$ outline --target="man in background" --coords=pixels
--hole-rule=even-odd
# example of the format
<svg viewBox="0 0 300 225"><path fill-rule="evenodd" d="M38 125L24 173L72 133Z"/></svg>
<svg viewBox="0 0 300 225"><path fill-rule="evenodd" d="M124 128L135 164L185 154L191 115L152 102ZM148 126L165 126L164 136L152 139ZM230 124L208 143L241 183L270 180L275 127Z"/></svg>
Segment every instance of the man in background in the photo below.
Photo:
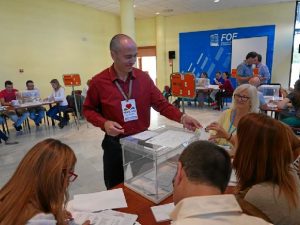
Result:
<svg viewBox="0 0 300 225"><path fill-rule="evenodd" d="M251 78L253 75L253 65L257 60L258 54L255 52L249 52L246 56L246 58L242 63L238 65L237 70L237 77L238 85L244 84L248 82Z"/></svg>
<svg viewBox="0 0 300 225"><path fill-rule="evenodd" d="M173 221L172 225L197 225L201 224L228 225L228 224L241 225L270 224L259 218L250 216L243 213L241 208L236 200L235 196L231 194L224 194L231 175L231 160L227 152L222 148L208 141L196 141L191 144L184 150L179 159L177 166L177 172L174 178L174 186L173 199L175 204L175 208L172 212L170 216Z"/></svg>
<svg viewBox="0 0 300 225"><path fill-rule="evenodd" d="M264 64L262 62L262 57L259 53L257 56L257 60L255 62L256 68L258 68L258 76L260 80L261 85L262 84L266 84L269 83L270 77L270 73L268 67Z"/></svg>
<svg viewBox="0 0 300 225"><path fill-rule="evenodd" d="M182 113L165 99L148 74L138 69L133 67L136 61L137 53L137 47L135 42L129 36L122 34L118 34L111 39L110 46L110 50L113 61L113 65L93 77L84 104L84 117L95 126L100 128L105 132L105 136L102 145L104 152L103 156L104 174L104 178L107 189L111 188L120 183L124 182L122 151L120 143L120 138L142 132L148 129L150 125L150 111L151 107L167 118L182 123L184 127L193 130L202 126L199 122L186 114Z"/></svg>
<svg viewBox="0 0 300 225"><path fill-rule="evenodd" d="M45 116L45 108L41 107L43 106L39 106L37 107L33 107L28 109L29 113L30 113L29 117L34 121L36 126L38 127L41 124L42 120ZM36 87L35 89L34 83L32 80L28 80L27 82L26 80L26 87L28 91L35 91L33 92L32 92L34 96L31 97L35 98L32 100L39 100L40 98L40 93L38 89Z"/></svg>
<svg viewBox="0 0 300 225"><path fill-rule="evenodd" d="M2 106L14 106L13 103L13 101L17 100L17 96L18 90L13 88L13 84L10 80L6 80L8 81L5 81L5 89L3 89L0 93L0 101ZM26 110L22 109L15 109L17 110L11 109L13 110L10 110L6 113L5 114L14 122L13 125L17 132L21 132L22 130L22 123L28 118L29 114Z"/></svg>

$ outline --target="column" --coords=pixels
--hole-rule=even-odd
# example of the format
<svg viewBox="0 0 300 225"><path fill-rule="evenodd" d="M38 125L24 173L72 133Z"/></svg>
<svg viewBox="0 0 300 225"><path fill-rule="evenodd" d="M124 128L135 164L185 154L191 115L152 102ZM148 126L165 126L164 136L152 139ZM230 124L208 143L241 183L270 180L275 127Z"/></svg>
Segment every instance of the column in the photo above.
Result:
<svg viewBox="0 0 300 225"><path fill-rule="evenodd" d="M131 38L135 40L135 24L134 9L133 4L134 6L134 0L119 0L120 2L120 11L121 29L121 33L125 34L131 37Z"/></svg>
<svg viewBox="0 0 300 225"><path fill-rule="evenodd" d="M169 74L166 74L166 52L165 33L165 17L160 15L156 17L156 41L157 61L157 85L161 91L162 90L163 90L164 85L169 85Z"/></svg>

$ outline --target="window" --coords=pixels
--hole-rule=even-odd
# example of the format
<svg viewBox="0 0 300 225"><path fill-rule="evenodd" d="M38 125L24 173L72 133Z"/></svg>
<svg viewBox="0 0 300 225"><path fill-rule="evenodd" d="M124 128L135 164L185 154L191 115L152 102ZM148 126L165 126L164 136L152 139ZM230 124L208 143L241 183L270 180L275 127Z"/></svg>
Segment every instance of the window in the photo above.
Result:
<svg viewBox="0 0 300 225"><path fill-rule="evenodd" d="M300 78L300 48L300 6L299 1L297 1L296 10L295 22L294 37L293 50L292 61L291 70L290 83L290 87L293 87L295 82Z"/></svg>

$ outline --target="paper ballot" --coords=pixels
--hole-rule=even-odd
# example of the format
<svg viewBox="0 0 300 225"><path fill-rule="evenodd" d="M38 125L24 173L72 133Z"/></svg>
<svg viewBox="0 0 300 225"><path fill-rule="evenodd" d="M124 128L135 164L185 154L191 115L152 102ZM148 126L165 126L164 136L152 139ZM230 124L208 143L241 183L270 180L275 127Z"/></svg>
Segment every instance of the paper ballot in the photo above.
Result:
<svg viewBox="0 0 300 225"><path fill-rule="evenodd" d="M167 147L174 148L186 143L195 135L192 133L185 132L179 131L168 130L168 131L162 133L146 141L146 143L154 144Z"/></svg>
<svg viewBox="0 0 300 225"><path fill-rule="evenodd" d="M122 188L111 190L99 192L94 193L86 194L75 195L73 200L69 201L71 211L88 212L95 212L108 209L124 208L128 206L127 205L125 197Z"/></svg>
<svg viewBox="0 0 300 225"><path fill-rule="evenodd" d="M152 212L156 221L156 222L160 222L170 220L170 218L169 216L172 211L173 210L175 206L174 203L170 203L168 204L160 205L151 207Z"/></svg>
<svg viewBox="0 0 300 225"><path fill-rule="evenodd" d="M74 221L70 224L73 225L79 225L83 224L86 220L90 220L91 224L96 225L132 225L136 222L137 216L137 215L119 212L111 210L107 210L97 213L91 213L77 212L73 213Z"/></svg>

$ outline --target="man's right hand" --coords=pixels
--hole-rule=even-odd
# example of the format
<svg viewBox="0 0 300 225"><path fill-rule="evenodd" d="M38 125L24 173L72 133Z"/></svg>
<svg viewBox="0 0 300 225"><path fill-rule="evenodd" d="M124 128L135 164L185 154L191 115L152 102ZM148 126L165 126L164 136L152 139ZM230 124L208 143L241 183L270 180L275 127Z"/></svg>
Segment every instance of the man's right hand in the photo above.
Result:
<svg viewBox="0 0 300 225"><path fill-rule="evenodd" d="M123 134L124 132L124 130L121 125L116 122L112 121L109 121L109 120L104 123L105 132L109 135L112 136L116 136L120 134Z"/></svg>

